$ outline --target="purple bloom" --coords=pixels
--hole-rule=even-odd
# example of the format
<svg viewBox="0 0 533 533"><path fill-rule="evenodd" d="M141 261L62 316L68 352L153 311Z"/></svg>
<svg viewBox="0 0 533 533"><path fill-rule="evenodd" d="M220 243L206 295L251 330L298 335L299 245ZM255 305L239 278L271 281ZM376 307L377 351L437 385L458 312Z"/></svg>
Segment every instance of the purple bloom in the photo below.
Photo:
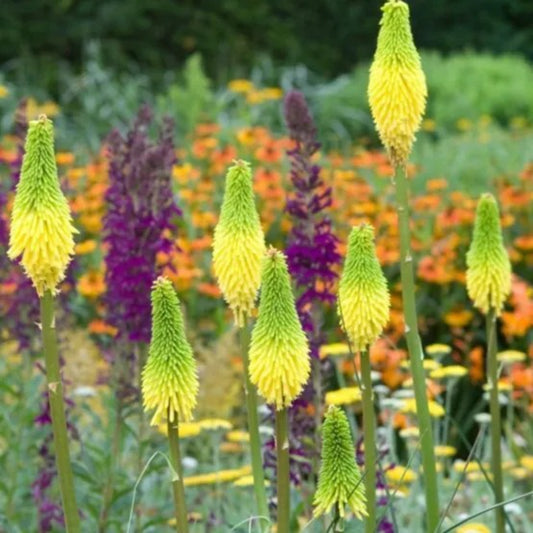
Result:
<svg viewBox="0 0 533 533"><path fill-rule="evenodd" d="M337 277L334 267L340 263L340 256L336 250L337 240L331 230L331 222L325 211L331 204L331 190L320 177L320 167L312 162L312 157L320 147L315 126L303 95L298 90L287 93L284 104L284 115L290 138L295 142L295 147L287 152L291 165L291 180L294 190L285 207L293 222L286 249L289 270L297 291L296 306L302 326L309 340L312 357L318 361L318 350L323 341L321 330L323 319L323 306L335 302L333 287ZM297 484L312 474L311 463L313 456L317 451L313 437L316 433L315 421L306 408L312 403L315 391L310 380L301 396L289 409L289 443L291 459L290 468L291 481ZM265 466L275 468L274 440L265 443Z"/></svg>
<svg viewBox="0 0 533 533"><path fill-rule="evenodd" d="M335 300L333 286L337 277L334 267L340 263L341 259L337 251L337 239L331 231L331 219L323 212L331 206L331 187L326 187L320 176L320 167L312 162L312 156L318 151L320 144L316 138L316 129L303 94L297 91L292 91L287 94L284 104L284 114L290 137L297 145L287 152L291 163L291 180L294 187L294 193L287 203L286 210L292 216L293 226L288 238L288 245L286 249L289 269L298 291L297 308L303 327L309 338L312 356L318 359L318 351L323 339L320 330L323 304L332 304Z"/></svg>
<svg viewBox="0 0 533 533"><path fill-rule="evenodd" d="M118 328L121 339L133 342L150 342L150 288L156 276L156 256L158 252L169 252L174 244L169 235L174 229L173 219L181 214L174 201L171 184L171 170L176 160L173 142L173 122L168 118L164 120L156 143L151 142L148 136L148 129L154 118L149 107L143 106L139 112L132 128L125 137L116 129L108 136L109 176L109 187L106 194L107 213L104 219L104 240L108 247L106 258L106 276L107 292L105 296L108 322Z"/></svg>

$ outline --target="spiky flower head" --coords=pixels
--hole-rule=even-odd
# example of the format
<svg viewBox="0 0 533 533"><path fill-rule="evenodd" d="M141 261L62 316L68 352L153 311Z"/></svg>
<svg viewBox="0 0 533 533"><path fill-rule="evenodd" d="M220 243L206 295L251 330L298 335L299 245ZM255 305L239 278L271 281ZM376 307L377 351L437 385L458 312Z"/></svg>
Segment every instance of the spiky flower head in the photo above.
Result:
<svg viewBox="0 0 533 533"><path fill-rule="evenodd" d="M264 235L261 228L259 216L256 210L252 185L252 176L249 163L240 160L228 169L223 202L219 221L215 229L213 245L213 265L220 289L234 314L237 325L242 327L246 319L253 311L261 279L261 261L265 250Z"/></svg>
<svg viewBox="0 0 533 533"><path fill-rule="evenodd" d="M363 224L352 229L349 238L347 253L339 285L338 296L338 310L342 325L351 340L354 350L359 351L366 350L378 338L389 319L390 298L386 279L381 269L376 253L374 243L374 228L369 225Z"/></svg>
<svg viewBox="0 0 533 533"><path fill-rule="evenodd" d="M169 421L173 422L177 419L182 422L192 420L192 411L196 404L199 386L196 366L191 347L186 338L183 319L178 298L171 281L160 276L154 283L151 294L152 310L152 331L148 359L142 372L142 391L145 410L156 409L151 422L152 425L158 425L168 412Z"/></svg>
<svg viewBox="0 0 533 533"><path fill-rule="evenodd" d="M487 193L480 198L477 208L472 241L466 257L467 266L466 279L467 291L475 306L484 313L488 313L493 308L498 316L501 312L504 302L511 290L511 267L509 257L503 243L499 212L496 200L492 195Z"/></svg>
<svg viewBox="0 0 533 533"><path fill-rule="evenodd" d="M55 292L57 286L64 278L66 269L74 253L74 243L73 236L77 231L72 224L70 209L59 185L54 149L54 131L52 121L42 114L38 120L30 121L25 146L25 154L23 159L20 179L16 191L11 221L8 256L13 260L22 254L21 263L27 275L32 281L40 297L48 290Z"/></svg>
<svg viewBox="0 0 533 533"><path fill-rule="evenodd" d="M355 516L360 519L367 515L365 489L360 471L355 458L355 448L351 436L349 423L343 411L338 406L329 406L322 428L323 435L322 442L321 464L318 482L318 487L314 497L314 518L329 512L336 506L340 516L344 517L346 504L350 507Z"/></svg>
<svg viewBox="0 0 533 533"><path fill-rule="evenodd" d="M419 55L414 44L409 21L409 6L401 0L390 0L381 7L383 12L374 60L371 66L368 90L370 108L380 137L388 152L393 164L403 164L410 154L415 137L415 133L419 128L425 108L427 93L425 77L422 69Z"/></svg>
<svg viewBox="0 0 533 533"><path fill-rule="evenodd" d="M308 378L310 371L310 365L308 341L300 323L297 313L285 256L275 248L270 248L263 259L261 294L258 317L252 335L249 356L250 362L249 367L250 379L267 402L274 405L277 410L290 406L299 395Z"/></svg>

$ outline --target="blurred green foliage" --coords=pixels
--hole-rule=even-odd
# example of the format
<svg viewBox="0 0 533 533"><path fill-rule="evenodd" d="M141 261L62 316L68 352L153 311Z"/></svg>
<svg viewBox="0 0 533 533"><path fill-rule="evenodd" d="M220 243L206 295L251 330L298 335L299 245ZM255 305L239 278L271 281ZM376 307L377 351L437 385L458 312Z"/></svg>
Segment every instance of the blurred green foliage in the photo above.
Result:
<svg viewBox="0 0 533 533"><path fill-rule="evenodd" d="M302 63L320 75L330 77L347 71L359 62L370 59L373 53L381 0L316 0L312 2L288 2L281 0L220 1L214 0L160 0L153 2L146 0L6 0L0 13L0 62L20 62L21 66L40 65L40 74L50 90L62 62L79 67L82 63L85 44L92 39L103 42L108 63L118 68L134 63L151 75L178 68L192 52L200 52L204 58L208 75L219 83L245 73L263 56L271 57L276 65ZM448 52L468 49L498 53L519 52L533 58L533 2L526 0L410 0L413 29L418 47Z"/></svg>
<svg viewBox="0 0 533 533"><path fill-rule="evenodd" d="M429 97L425 117L434 122L433 127L436 135L470 128L473 123L485 116L503 127L518 119L527 122L533 122L533 92L526 89L533 86L533 65L520 56L507 55L498 57L487 54L461 53L446 57L432 51L432 53L422 53L422 61L427 80ZM319 130L333 138L369 136L375 136L367 100L368 70L370 64L361 64L350 74L344 75L329 83L309 88L310 97L314 105Z"/></svg>

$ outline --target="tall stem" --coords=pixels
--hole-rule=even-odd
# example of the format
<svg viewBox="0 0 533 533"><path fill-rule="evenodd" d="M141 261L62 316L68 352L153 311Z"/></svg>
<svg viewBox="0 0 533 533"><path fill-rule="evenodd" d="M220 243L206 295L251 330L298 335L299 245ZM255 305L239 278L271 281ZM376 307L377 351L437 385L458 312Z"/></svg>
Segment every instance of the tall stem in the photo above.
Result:
<svg viewBox="0 0 533 533"><path fill-rule="evenodd" d="M445 411L447 415L451 414L451 407L452 395L453 389L456 383L456 378L449 378L448 385L446 390ZM450 422L450 417L446 416L444 422L444 427L442 443L444 446L448 445L449 430Z"/></svg>
<svg viewBox="0 0 533 533"><path fill-rule="evenodd" d="M498 381L497 345L496 330L496 318L494 309L490 309L486 317L487 349L488 384L489 384L491 422L490 426L491 438L491 468L494 478L494 483L495 503L498 504L504 501L503 480L501 454L501 422L499 398ZM504 533L505 529L504 508L501 506L495 509L496 525L496 533Z"/></svg>
<svg viewBox="0 0 533 533"><path fill-rule="evenodd" d="M396 194L400 240L400 263L402 287L403 306L406 336L414 387L417 415L421 438L421 450L424 475L427 516L426 530L431 533L435 532L439 521L439 507L438 488L432 431L426 392L425 376L423 368L423 352L418 330L415 296L414 272L410 241L408 185L405 166L399 165L395 167L396 189Z"/></svg>
<svg viewBox="0 0 533 533"><path fill-rule="evenodd" d="M180 449L179 440L179 427L176 413L174 413L175 422L170 423L170 409L167 423L167 427L171 462L172 466L179 477L172 482L175 507L176 525L176 529L178 533L188 533L188 524L183 477Z"/></svg>
<svg viewBox="0 0 533 533"><path fill-rule="evenodd" d="M45 361L49 403L52 422L56 461L58 473L67 533L77 533L81 530L78 510L76 502L73 476L70 462L65 411L63 396L63 388L61 380L54 311L54 297L48 289L40 300L40 308L44 357Z"/></svg>
<svg viewBox="0 0 533 533"><path fill-rule="evenodd" d="M275 411L275 432L276 444L277 466L277 533L289 533L290 509L290 488L289 465L288 417L288 412L287 408Z"/></svg>
<svg viewBox="0 0 533 533"><path fill-rule="evenodd" d="M116 464L119 460L122 417L122 401L120 397L116 397L115 416L111 447L111 452L109 460L108 475L103 494L103 504L99 519L98 531L101 533L105 533L110 508L113 496L114 488L113 482L114 483Z"/></svg>
<svg viewBox="0 0 533 533"><path fill-rule="evenodd" d="M260 516L259 521L260 527L262 532L267 531L269 514L266 495L259 428L258 413L258 404L257 393L253 385L250 380L248 368L249 367L248 352L250 337L249 329L246 322L240 329L240 333L241 351L244 369L245 381L245 390L247 410L248 425L248 429L250 437L250 448L254 489L258 515Z"/></svg>
<svg viewBox="0 0 533 533"><path fill-rule="evenodd" d="M362 389L363 409L364 453L365 463L365 475L364 479L366 492L368 517L365 522L365 533L374 533L376 526L376 451L375 428L375 414L374 410L369 353L366 351L361 353L361 368L363 391Z"/></svg>

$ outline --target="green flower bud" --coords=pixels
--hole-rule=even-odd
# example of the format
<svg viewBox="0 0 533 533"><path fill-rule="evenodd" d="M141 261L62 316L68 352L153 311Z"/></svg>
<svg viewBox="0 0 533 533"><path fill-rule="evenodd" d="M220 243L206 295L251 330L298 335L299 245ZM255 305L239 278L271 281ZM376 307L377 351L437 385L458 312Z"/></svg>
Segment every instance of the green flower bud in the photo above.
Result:
<svg viewBox="0 0 533 533"><path fill-rule="evenodd" d="M186 338L183 319L178 298L173 286L168 279L160 277L154 283L151 295L152 307L152 332L148 359L142 372L142 390L145 410L156 409L151 422L152 425L158 425L168 414L170 422L186 422L192 420L192 411L196 404L199 387L196 366L191 347Z"/></svg>
<svg viewBox="0 0 533 533"><path fill-rule="evenodd" d="M64 278L66 269L74 253L74 244L73 235L78 231L73 227L69 205L59 186L54 150L54 131L52 122L43 115L38 120L30 121L26 141L20 180L17 187L13 208L10 231L10 247L7 254L12 260L21 255L21 263L36 289L40 298L47 289L54 293L57 286Z"/></svg>
<svg viewBox="0 0 533 533"><path fill-rule="evenodd" d="M267 253L263 261L262 284L258 318L252 333L249 355L250 363L249 367L250 379L267 402L275 405L277 410L287 407L298 397L309 376L310 364L308 342L298 317L285 257L281 252L271 248Z"/></svg>
<svg viewBox="0 0 533 533"><path fill-rule="evenodd" d="M467 265L466 282L468 294L476 307L486 314L492 309L499 315L503 307L504 302L510 293L511 287L511 267L508 254L504 246L497 203L493 196L487 193L482 196L478 203L471 245L466 257Z"/></svg>
<svg viewBox="0 0 533 533"><path fill-rule="evenodd" d="M250 316L253 310L261 280L261 263L265 249L264 237L255 204L252 183L252 177L249 162L237 161L228 171L223 202L219 221L215 229L213 244L213 265L219 286L226 300L233 311L237 325L242 327L246 318Z"/></svg>
<svg viewBox="0 0 533 533"><path fill-rule="evenodd" d="M353 228L350 234L347 253L339 285L338 298L338 310L341 322L353 345L353 349L357 351L366 350L381 334L389 319L390 298L385 277L382 271L375 251L373 226L363 224Z"/></svg>
<svg viewBox="0 0 533 533"><path fill-rule="evenodd" d="M349 423L343 411L335 406L329 406L322 429L323 435L320 473L319 471L318 487L314 497L314 518L329 512L336 506L340 516L344 517L346 504L350 507L355 516L360 519L367 515L365 490L361 473L355 459L355 448L351 436Z"/></svg>

